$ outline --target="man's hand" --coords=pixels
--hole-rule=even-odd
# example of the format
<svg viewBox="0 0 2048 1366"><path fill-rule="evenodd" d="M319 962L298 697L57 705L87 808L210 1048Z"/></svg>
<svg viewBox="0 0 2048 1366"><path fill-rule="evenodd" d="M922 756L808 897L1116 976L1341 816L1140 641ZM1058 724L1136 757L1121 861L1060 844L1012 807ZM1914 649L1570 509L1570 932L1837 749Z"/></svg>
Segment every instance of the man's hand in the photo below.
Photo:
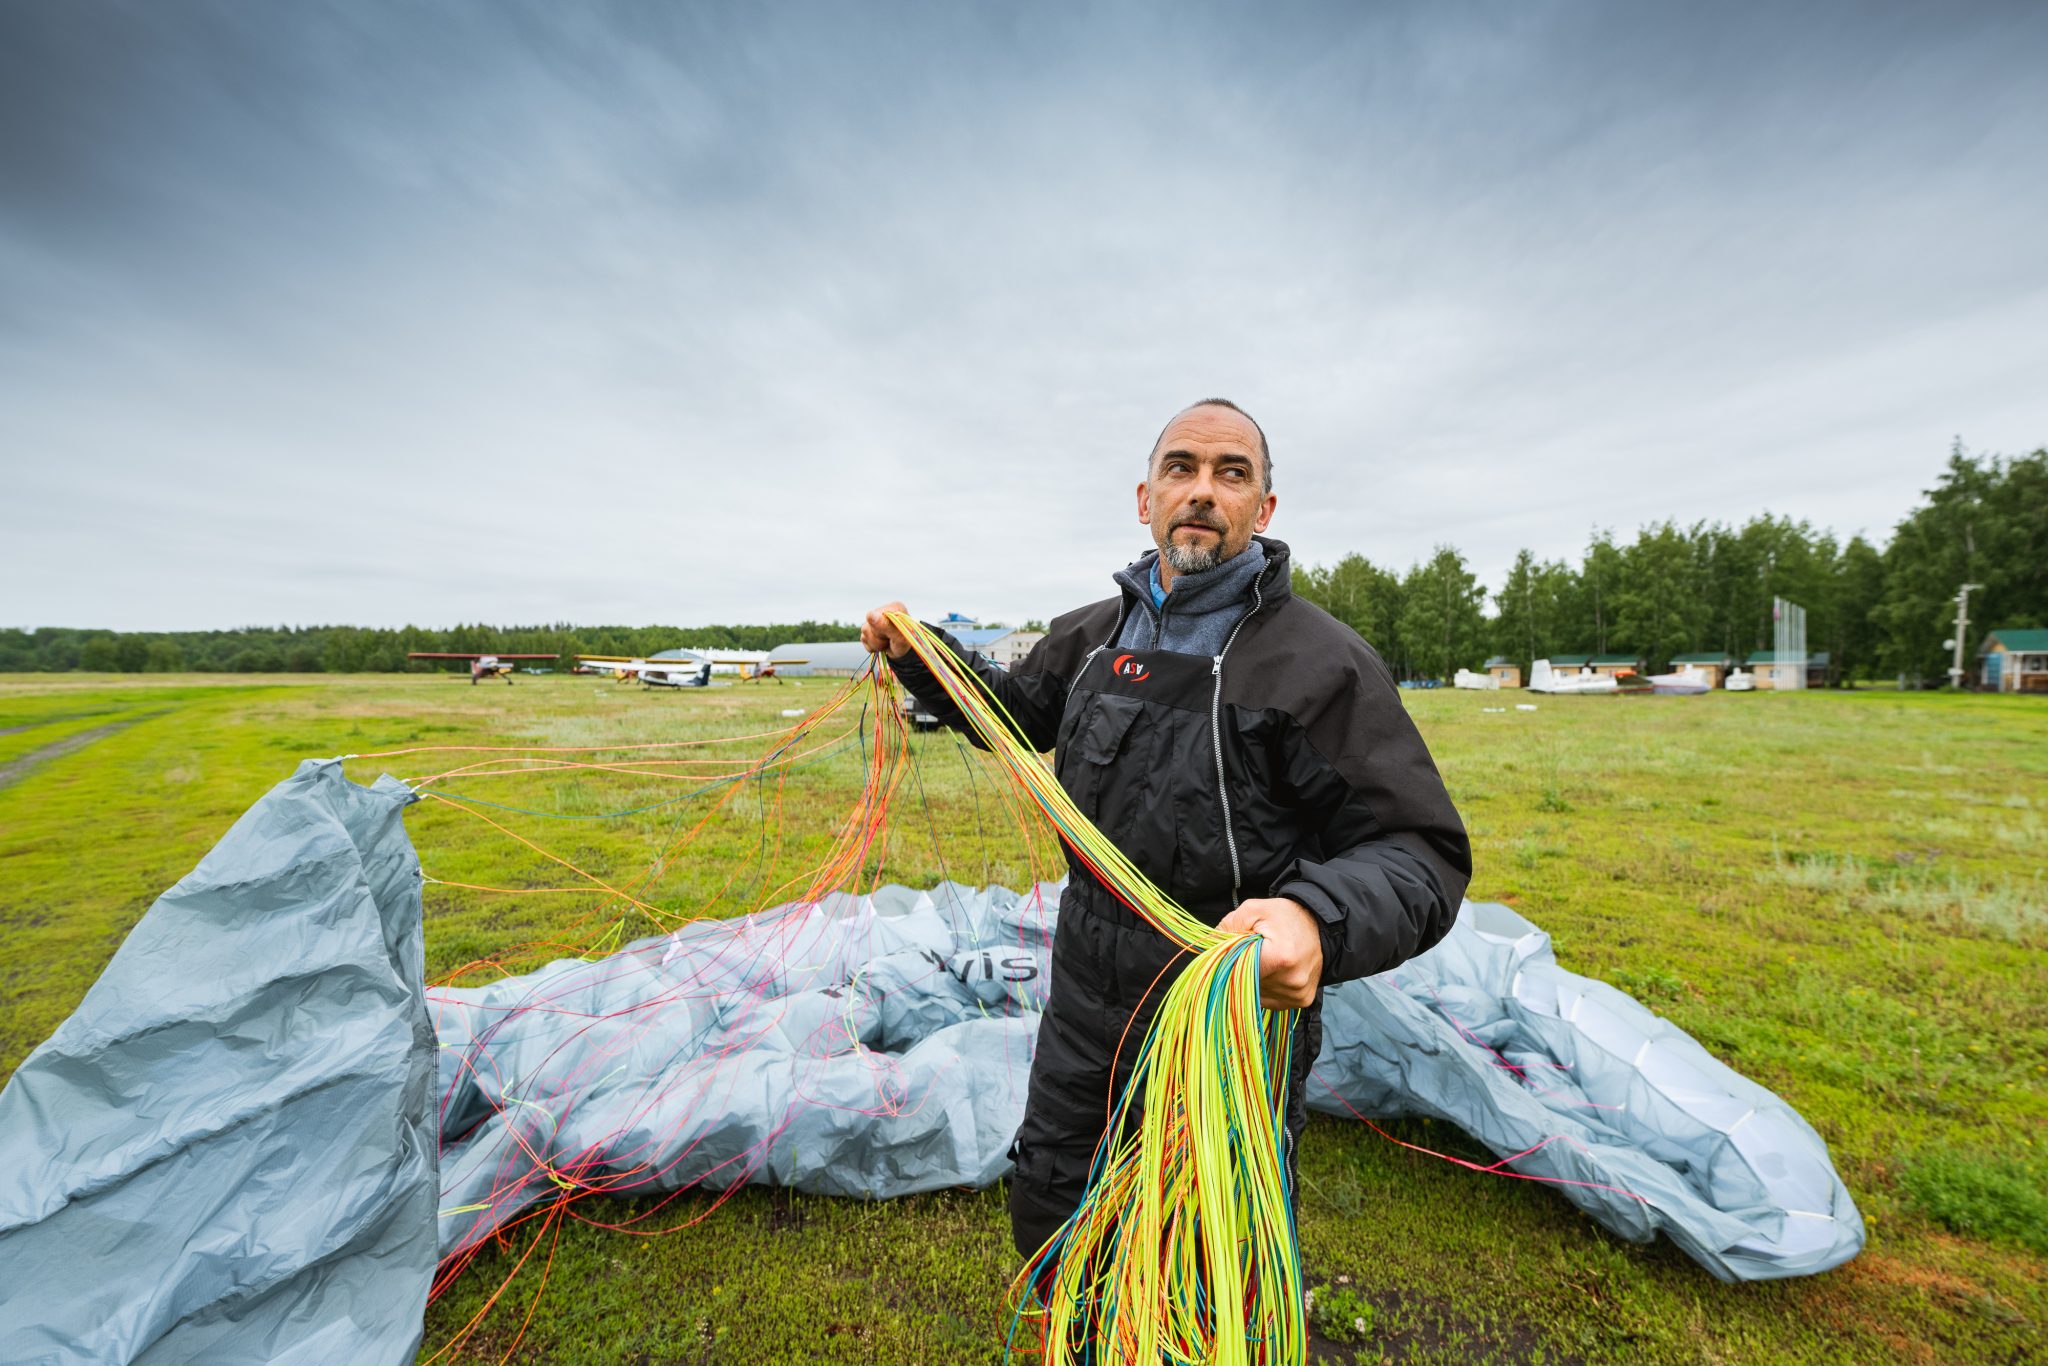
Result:
<svg viewBox="0 0 2048 1366"><path fill-rule="evenodd" d="M908 610L902 602L891 602L869 612L862 627L861 642L870 653L886 653L891 658L901 658L910 650L910 643L904 635L886 620L887 614L893 612L908 614Z"/></svg>
<svg viewBox="0 0 2048 1366"><path fill-rule="evenodd" d="M1323 958L1318 921L1304 906L1288 898L1248 899L1220 921L1218 928L1227 932L1260 934L1265 941L1260 947L1260 983L1261 1005L1268 1010L1299 1009L1312 1005L1322 976Z"/></svg>

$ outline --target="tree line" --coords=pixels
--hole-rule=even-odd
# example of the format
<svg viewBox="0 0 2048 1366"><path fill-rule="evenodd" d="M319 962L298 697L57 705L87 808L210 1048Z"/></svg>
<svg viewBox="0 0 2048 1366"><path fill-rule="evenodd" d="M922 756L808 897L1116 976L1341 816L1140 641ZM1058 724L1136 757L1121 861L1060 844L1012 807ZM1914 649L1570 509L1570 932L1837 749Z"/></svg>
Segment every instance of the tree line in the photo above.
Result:
<svg viewBox="0 0 2048 1366"><path fill-rule="evenodd" d="M1738 660L1773 646L1773 598L1783 597L1806 608L1808 654L1825 651L1837 682L1902 675L1910 684L1942 679L1951 659L1942 642L1954 634L1954 597L1964 582L1979 585L1971 594L1965 665L1975 671L1977 649L1990 629L2048 626L2048 448L2017 457L1969 454L1957 443L1936 485L1898 525L1882 550L1858 534L1842 543L1832 532L1765 512L1741 525L1668 520L1640 529L1631 542L1597 529L1576 565L1520 550L1499 589L1488 593L1456 547L1439 546L1432 557L1399 575L1355 553L1328 565L1296 569L1294 589L1358 630L1402 678L1442 678L1498 655L1521 665L1525 679L1534 658L1573 654L1628 654L1661 673L1675 655L1726 652Z"/></svg>
<svg viewBox="0 0 2048 1366"><path fill-rule="evenodd" d="M570 625L499 627L480 623L446 628L371 629L345 626L267 627L185 632L122 632L68 628L0 631L0 672L89 670L135 672L345 672L427 670L450 666L450 661L411 661L409 652L558 654L567 668L576 654L640 656L675 647L762 651L790 641L857 640L857 625L805 621L785 624L672 627L578 626Z"/></svg>
<svg viewBox="0 0 2048 1366"><path fill-rule="evenodd" d="M1781 596L1806 608L1809 652L1825 651L1838 681L1900 675L1913 682L1944 678L1957 588L1973 583L1967 665L1989 629L2048 626L2048 448L2017 457L1970 454L1958 442L1937 482L1880 548L1858 534L1844 542L1809 523L1762 513L1742 525L1666 520L1639 530L1631 542L1597 529L1576 565L1520 551L1501 586L1489 593L1450 545L1400 575L1355 553L1328 565L1296 568L1294 589L1358 630L1403 678L1444 678L1500 655L1527 669L1535 657L1627 653L1661 672L1675 655L1722 651L1739 659L1772 645L1772 600ZM357 672L434 668L406 657L416 651L642 655L673 647L762 650L791 641L856 640L857 625L805 621L783 624L680 627L462 625L451 628L265 627L193 632L123 632L70 628L0 631L0 672L88 670L106 671Z"/></svg>

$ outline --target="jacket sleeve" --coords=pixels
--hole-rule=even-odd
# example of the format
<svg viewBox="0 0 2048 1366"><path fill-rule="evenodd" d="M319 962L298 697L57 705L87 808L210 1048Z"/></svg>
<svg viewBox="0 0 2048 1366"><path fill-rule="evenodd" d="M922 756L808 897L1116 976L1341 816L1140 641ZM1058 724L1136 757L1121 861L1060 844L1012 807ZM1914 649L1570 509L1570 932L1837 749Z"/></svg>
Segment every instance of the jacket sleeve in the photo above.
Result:
<svg viewBox="0 0 2048 1366"><path fill-rule="evenodd" d="M1320 857L1297 859L1281 872L1271 894L1297 900L1315 915L1321 925L1325 986L1384 972L1435 945L1453 925L1471 874L1470 839L1382 660L1361 642L1342 687L1330 690L1327 704L1283 729L1277 759L1292 802L1316 834Z"/></svg>
<svg viewBox="0 0 2048 1366"><path fill-rule="evenodd" d="M960 644L956 638L926 623L967 666L981 685L1011 717L1021 738L1039 754L1053 749L1067 699L1068 681L1049 669L1051 634L1040 640L1014 670L1006 670ZM943 724L965 735L976 747L987 748L925 664L913 652L889 660L890 669L926 710Z"/></svg>

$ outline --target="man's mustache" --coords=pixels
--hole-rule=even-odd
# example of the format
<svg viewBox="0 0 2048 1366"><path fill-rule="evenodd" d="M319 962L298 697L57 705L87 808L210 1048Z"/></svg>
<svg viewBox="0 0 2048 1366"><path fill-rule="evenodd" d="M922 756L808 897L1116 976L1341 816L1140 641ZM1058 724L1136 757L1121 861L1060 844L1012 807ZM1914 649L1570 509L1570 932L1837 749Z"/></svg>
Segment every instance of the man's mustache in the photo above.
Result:
<svg viewBox="0 0 2048 1366"><path fill-rule="evenodd" d="M1189 515L1176 520L1170 525L1169 531L1185 526L1201 526L1221 534L1227 529L1217 521L1198 515Z"/></svg>

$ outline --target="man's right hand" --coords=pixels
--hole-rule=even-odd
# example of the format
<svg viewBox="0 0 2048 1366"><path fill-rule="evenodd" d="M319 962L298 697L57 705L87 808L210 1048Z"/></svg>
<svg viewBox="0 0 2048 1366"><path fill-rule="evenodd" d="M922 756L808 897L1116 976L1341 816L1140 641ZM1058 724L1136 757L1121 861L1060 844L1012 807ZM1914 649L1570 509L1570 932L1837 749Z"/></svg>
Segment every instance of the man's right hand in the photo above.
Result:
<svg viewBox="0 0 2048 1366"><path fill-rule="evenodd" d="M904 634L886 620L887 614L894 612L908 615L908 610L902 602L891 602L869 612L862 627L861 640L865 648L872 653L886 653L891 659L903 657L910 650L910 643Z"/></svg>

